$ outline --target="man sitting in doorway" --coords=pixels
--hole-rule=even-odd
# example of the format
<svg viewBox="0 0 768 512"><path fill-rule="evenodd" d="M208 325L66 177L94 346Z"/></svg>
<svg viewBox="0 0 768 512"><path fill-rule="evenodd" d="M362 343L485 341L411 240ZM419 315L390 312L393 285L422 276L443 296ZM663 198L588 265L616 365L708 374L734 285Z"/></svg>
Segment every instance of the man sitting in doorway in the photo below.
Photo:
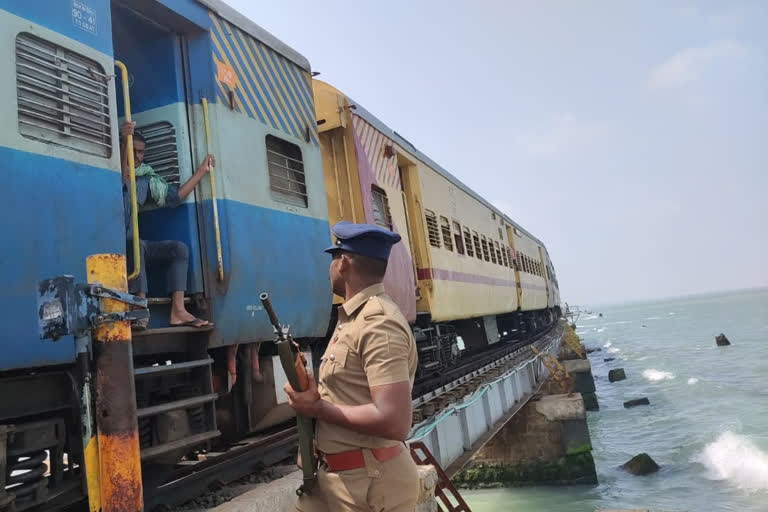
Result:
<svg viewBox="0 0 768 512"><path fill-rule="evenodd" d="M146 142L143 136L135 130L135 122L125 122L120 126L121 150L121 163L128 260L128 268L133 269L132 247L131 206L129 184L129 170L126 147L128 135L133 135L134 157L137 197L137 203L139 207L152 204L162 207L176 207L187 197L215 163L214 155L207 155L190 179L180 186L170 185L149 166L144 161ZM172 326L189 326L199 328L211 325L208 321L198 318L187 311L184 304L184 294L186 289L189 254L188 247L182 242L173 240L159 241L140 240L140 274L129 282L129 292L145 298L148 290L146 267L154 264L166 266L166 288L172 299L169 323ZM147 319L134 321L133 328L139 330L147 329Z"/></svg>

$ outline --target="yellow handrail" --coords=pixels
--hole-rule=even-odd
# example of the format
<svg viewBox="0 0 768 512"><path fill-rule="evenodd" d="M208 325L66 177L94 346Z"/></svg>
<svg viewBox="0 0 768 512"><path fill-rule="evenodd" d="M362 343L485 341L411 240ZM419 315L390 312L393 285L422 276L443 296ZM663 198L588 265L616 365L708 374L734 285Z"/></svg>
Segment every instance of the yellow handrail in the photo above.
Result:
<svg viewBox="0 0 768 512"><path fill-rule="evenodd" d="M138 277L140 270L140 248L138 218L138 211L134 159L133 135L128 135L126 142L127 161L129 168L129 187L131 206L131 215L133 271L128 274L127 278L129 281ZM125 111L125 121L131 122L131 113L129 89L129 79L126 66L120 61L115 61L115 66L120 69L123 89L123 95Z"/></svg>
<svg viewBox="0 0 768 512"><path fill-rule="evenodd" d="M212 201L216 247L218 278L219 281L224 281L224 276L223 263L220 232L215 181L214 166L211 164L209 173ZM211 152L211 144L208 105L207 98L202 98L202 107L204 122L207 150L209 155Z"/></svg>

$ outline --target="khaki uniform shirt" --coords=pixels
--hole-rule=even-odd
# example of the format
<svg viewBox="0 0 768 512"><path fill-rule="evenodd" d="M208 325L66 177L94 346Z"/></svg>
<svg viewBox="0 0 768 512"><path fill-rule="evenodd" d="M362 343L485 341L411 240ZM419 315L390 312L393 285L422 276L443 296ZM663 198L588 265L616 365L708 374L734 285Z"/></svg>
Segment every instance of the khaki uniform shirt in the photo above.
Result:
<svg viewBox="0 0 768 512"><path fill-rule="evenodd" d="M376 284L361 291L339 307L337 325L320 363L318 390L322 399L334 404L361 405L372 403L369 387L408 381L412 387L418 362L416 346L409 324L398 308L386 294L382 284ZM318 420L316 427L316 441L318 449L325 453L336 453L363 448L374 448L396 445L396 441L358 433L343 427Z"/></svg>

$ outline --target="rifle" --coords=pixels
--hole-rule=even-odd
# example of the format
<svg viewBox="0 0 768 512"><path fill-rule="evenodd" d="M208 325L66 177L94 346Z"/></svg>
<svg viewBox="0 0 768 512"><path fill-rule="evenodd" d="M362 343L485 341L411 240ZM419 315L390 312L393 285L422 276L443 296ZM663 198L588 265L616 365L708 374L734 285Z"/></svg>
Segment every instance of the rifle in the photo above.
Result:
<svg viewBox="0 0 768 512"><path fill-rule="evenodd" d="M282 367L292 388L297 391L306 391L309 386L309 376L306 369L306 361L301 351L297 350L294 356L293 348L298 346L293 340L290 334L288 325L281 325L274 311L268 293L261 293L260 299L277 336L276 344ZM314 454L313 433L313 422L311 418L297 414L297 425L299 437L299 452L302 461L303 483L296 492L299 496L305 492L311 492L316 480L316 462Z"/></svg>

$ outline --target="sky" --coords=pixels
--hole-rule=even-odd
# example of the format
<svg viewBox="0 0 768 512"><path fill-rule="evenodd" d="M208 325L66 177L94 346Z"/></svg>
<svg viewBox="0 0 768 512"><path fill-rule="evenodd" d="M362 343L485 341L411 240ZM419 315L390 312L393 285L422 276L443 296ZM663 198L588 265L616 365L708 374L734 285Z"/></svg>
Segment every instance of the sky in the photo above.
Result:
<svg viewBox="0 0 768 512"><path fill-rule="evenodd" d="M336 86L545 243L554 262L563 299L571 304L603 304L768 285L768 16L768 2L597 1L394 0L390 2L283 0L279 2L226 1L308 58L319 78Z"/></svg>

